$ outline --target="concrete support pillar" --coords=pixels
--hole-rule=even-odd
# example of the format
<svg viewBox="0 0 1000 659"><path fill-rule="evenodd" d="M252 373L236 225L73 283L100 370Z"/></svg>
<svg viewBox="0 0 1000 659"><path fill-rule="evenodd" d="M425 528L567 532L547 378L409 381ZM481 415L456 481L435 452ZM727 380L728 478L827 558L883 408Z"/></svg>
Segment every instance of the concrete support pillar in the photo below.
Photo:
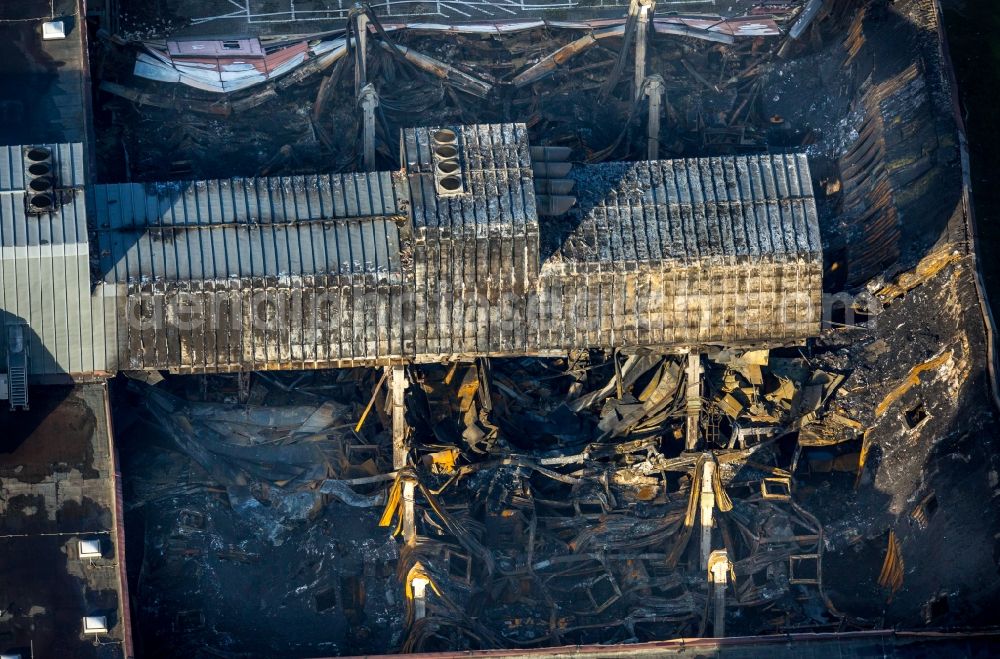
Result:
<svg viewBox="0 0 1000 659"><path fill-rule="evenodd" d="M405 417L405 398L406 380L405 367L401 365L387 366L391 407L392 428L393 468L397 471L407 466L408 446L408 428ZM402 507L402 529L404 541L408 544L414 544L416 540L414 499L416 483L412 474L403 474Z"/></svg>
<svg viewBox="0 0 1000 659"><path fill-rule="evenodd" d="M700 565L703 569L707 569L709 565L709 559L712 552L712 531L714 523L714 509L715 505L714 478L716 463L710 459L703 463L702 471L700 501L700 518L701 530L700 553Z"/></svg>
<svg viewBox="0 0 1000 659"><path fill-rule="evenodd" d="M358 96L367 83L367 64L366 60L368 27L369 19L361 4L356 4L351 18L354 22L356 38L357 57L355 69L355 92Z"/></svg>
<svg viewBox="0 0 1000 659"><path fill-rule="evenodd" d="M359 98L363 113L363 152L364 170L369 171L374 171L375 165L375 110L378 106L379 100L373 84L369 83L362 88Z"/></svg>
<svg viewBox="0 0 1000 659"><path fill-rule="evenodd" d="M721 638L725 636L725 613L726 603L725 599L728 577L731 567L726 549L713 551L708 564L708 577L713 589L713 602L714 616L713 633L715 638Z"/></svg>
<svg viewBox="0 0 1000 659"><path fill-rule="evenodd" d="M658 154L660 127L661 104L665 86L663 79L660 75L656 74L646 78L644 85L645 94L648 99L647 136L647 160L658 160Z"/></svg>
<svg viewBox="0 0 1000 659"><path fill-rule="evenodd" d="M415 483L412 477L403 481L402 504L402 532L405 544L414 545L416 541L415 518Z"/></svg>
<svg viewBox="0 0 1000 659"><path fill-rule="evenodd" d="M692 451L697 449L699 434L699 428L701 405L701 381L703 373L701 366L701 353L691 352L688 356L688 362L686 370L687 385L686 390L686 425L685 450Z"/></svg>
<svg viewBox="0 0 1000 659"><path fill-rule="evenodd" d="M418 576L413 578L411 582L414 604L414 619L419 620L426 617L426 591L429 581L426 577Z"/></svg>
<svg viewBox="0 0 1000 659"><path fill-rule="evenodd" d="M398 470L406 466L408 451L408 429L405 417L405 398L406 382L405 367L401 365L387 366L389 381L391 408L393 460L393 469Z"/></svg>
<svg viewBox="0 0 1000 659"><path fill-rule="evenodd" d="M637 12L637 26L635 38L635 58L634 82L633 86L635 99L639 101L642 85L646 78L647 42L649 31L649 26L652 16L652 11L655 4L654 0L634 0L629 10Z"/></svg>

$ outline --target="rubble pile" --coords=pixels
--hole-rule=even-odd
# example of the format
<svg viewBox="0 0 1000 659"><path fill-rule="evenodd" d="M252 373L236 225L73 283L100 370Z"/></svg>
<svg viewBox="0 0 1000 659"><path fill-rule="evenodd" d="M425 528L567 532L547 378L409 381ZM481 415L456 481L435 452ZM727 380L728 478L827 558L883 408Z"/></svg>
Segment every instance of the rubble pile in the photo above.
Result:
<svg viewBox="0 0 1000 659"><path fill-rule="evenodd" d="M415 410L412 466L398 473L397 483L414 483L416 534L403 545L398 573L408 585L415 579L429 581L425 616L415 619L412 599L407 650L538 646L630 641L704 635L709 626L710 586L698 541L707 491L717 528L709 527L709 545L725 548L733 574L725 613L741 633L754 634L838 624L843 619L822 593L823 527L796 499L791 477L802 448L853 439L851 422L830 404L844 376L813 369L806 358L770 357L767 351L717 353L707 367L703 422L715 436L715 451L684 451L685 391L683 355L579 355L569 360L514 359L415 369L410 410ZM382 522L402 532L403 497L391 497ZM803 441L788 452L781 440L798 435Z"/></svg>

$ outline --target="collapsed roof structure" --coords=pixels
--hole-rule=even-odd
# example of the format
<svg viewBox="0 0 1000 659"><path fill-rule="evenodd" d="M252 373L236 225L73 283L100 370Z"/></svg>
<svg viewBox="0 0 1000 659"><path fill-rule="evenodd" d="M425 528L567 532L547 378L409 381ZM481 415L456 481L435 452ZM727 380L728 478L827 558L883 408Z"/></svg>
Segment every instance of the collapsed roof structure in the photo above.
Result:
<svg viewBox="0 0 1000 659"><path fill-rule="evenodd" d="M16 581L14 605L0 612L0 653L35 646L73 656L254 656L493 651L513 657L574 645L578 654L672 655L690 644L719 655L730 645L793 653L802 647L947 651L976 640L939 631L996 624L989 605L1000 589L992 548L1000 523L982 505L997 493L991 317L977 277L975 234L963 173L961 134L935 0L707 2L395 2L359 8L332 1L114 0L88 7L65 0L34 15L0 8L0 30L51 55L18 57L56 81L57 108L40 105L35 81L0 105L31 129L7 135L0 156L0 358L17 435L0 460L0 493L12 533L0 545L12 557L36 537L33 501L61 521L81 519L72 493L96 492L87 527L52 526L66 541L38 540L49 556L89 560L67 567L56 609L35 594L36 572ZM55 421L89 417L63 439L91 447L84 459L63 460ZM969 555L942 562L945 537L961 537ZM17 464L74 464L64 479L61 468L18 476Z"/></svg>

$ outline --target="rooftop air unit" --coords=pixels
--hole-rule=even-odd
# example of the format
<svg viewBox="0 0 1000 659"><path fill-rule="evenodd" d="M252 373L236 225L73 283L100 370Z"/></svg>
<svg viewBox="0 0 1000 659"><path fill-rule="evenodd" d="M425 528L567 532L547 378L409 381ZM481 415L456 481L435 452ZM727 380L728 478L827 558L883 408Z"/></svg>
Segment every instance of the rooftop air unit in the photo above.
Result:
<svg viewBox="0 0 1000 659"><path fill-rule="evenodd" d="M100 539L83 539L78 541L78 551L80 559L91 559L100 558L102 555Z"/></svg>
<svg viewBox="0 0 1000 659"><path fill-rule="evenodd" d="M83 630L84 634L103 634L108 632L107 624L107 620L105 616L87 616L83 618Z"/></svg>
<svg viewBox="0 0 1000 659"><path fill-rule="evenodd" d="M55 20L42 23L42 36L43 40L57 40L66 38L66 23L62 20Z"/></svg>

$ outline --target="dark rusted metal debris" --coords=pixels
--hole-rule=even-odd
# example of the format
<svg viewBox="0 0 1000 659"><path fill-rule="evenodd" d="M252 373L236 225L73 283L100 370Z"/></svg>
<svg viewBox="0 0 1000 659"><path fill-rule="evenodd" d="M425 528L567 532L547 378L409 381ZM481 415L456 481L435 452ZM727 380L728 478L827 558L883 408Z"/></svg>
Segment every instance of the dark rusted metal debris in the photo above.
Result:
<svg viewBox="0 0 1000 659"><path fill-rule="evenodd" d="M732 446L739 431L758 423L779 429L822 424L833 413L826 406L842 379L812 368L807 361L769 357L767 351L718 353L709 362L706 410L698 451L684 452L684 356L664 354L624 357L579 353L567 360L494 360L488 373L475 363L419 368L409 403L415 430L407 478L417 483L413 517L415 535L401 554L400 579L425 579L431 588L421 595L419 618L411 607L405 651L574 644L702 635L710 622L705 613L711 587L696 559L700 552L691 541L708 490L715 520L706 537L728 553L733 575L728 613L766 606L802 623L823 610L825 622L839 617L826 600L822 583L823 527L796 499L787 455L777 450L776 434ZM404 525L402 499L387 508L383 523ZM742 398L729 422L715 415L734 395ZM493 408L488 412L481 403L486 382ZM713 465L711 483L701 481L707 462ZM774 630L766 624L751 633Z"/></svg>

